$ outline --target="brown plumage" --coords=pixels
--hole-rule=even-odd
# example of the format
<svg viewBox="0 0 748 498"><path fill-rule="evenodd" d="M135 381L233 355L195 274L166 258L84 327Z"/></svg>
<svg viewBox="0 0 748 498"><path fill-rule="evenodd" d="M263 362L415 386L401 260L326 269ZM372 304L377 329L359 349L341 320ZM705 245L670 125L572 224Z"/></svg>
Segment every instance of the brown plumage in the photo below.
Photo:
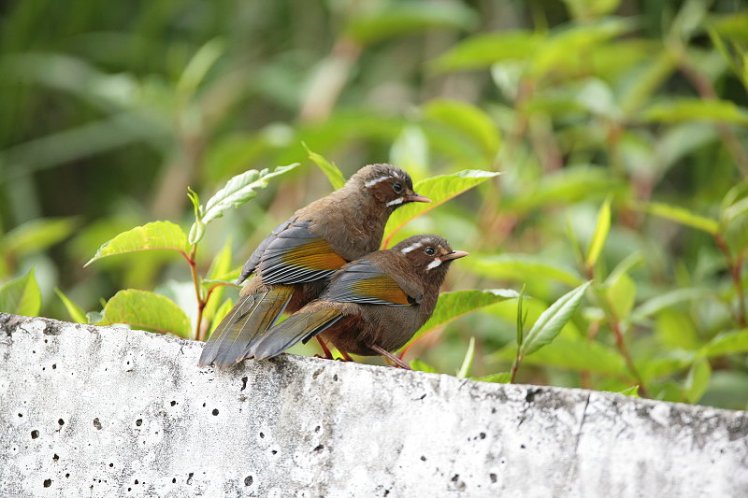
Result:
<svg viewBox="0 0 748 498"><path fill-rule="evenodd" d="M318 299L309 303L280 324L272 328L261 338L251 344L245 356L260 359L273 357L300 341L305 342L318 335L331 343L344 354L370 355L383 355L401 367L408 368L406 364L391 353L404 345L432 314L438 298L439 289L445 278L451 261L466 256L466 252L452 250L445 239L434 235L421 235L407 239L388 250L378 251L346 265L334 275L328 287Z"/></svg>
<svg viewBox="0 0 748 498"><path fill-rule="evenodd" d="M340 189L300 209L262 241L244 266L238 284L252 274L256 275L241 291L239 301L212 334L201 355L199 366L214 364L219 367L226 367L236 363L243 357L249 344L261 337L283 311L293 312L320 295L331 275L345 264L379 248L385 225L391 213L401 205L411 202L430 202L414 192L411 179L405 172L388 164L374 164L362 168Z"/></svg>

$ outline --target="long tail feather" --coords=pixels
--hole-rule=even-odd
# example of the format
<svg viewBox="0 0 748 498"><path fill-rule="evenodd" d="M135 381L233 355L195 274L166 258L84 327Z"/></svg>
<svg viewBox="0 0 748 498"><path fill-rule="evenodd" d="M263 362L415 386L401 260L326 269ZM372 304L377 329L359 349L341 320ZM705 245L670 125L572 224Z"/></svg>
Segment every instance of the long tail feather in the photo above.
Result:
<svg viewBox="0 0 748 498"><path fill-rule="evenodd" d="M302 310L290 316L287 320L272 328L252 347L247 350L246 357L253 357L258 360L274 357L300 341L306 342L344 317L337 309L322 309L314 311L306 311Z"/></svg>
<svg viewBox="0 0 748 498"><path fill-rule="evenodd" d="M279 315L283 313L291 298L294 291L293 287L278 285L267 291L259 292L243 296L215 330L204 347L199 362L199 366L206 366L212 363L221 368L228 367L242 360L247 347L260 340L268 329L274 324Z"/></svg>

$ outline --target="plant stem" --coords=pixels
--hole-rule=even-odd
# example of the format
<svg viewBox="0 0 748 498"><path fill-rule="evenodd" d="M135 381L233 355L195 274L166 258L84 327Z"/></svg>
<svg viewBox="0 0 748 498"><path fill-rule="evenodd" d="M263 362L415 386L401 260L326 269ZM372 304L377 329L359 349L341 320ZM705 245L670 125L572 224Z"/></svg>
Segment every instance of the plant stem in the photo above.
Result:
<svg viewBox="0 0 748 498"><path fill-rule="evenodd" d="M610 317L610 324L615 336L616 345L624 359L628 368L636 380L639 385L639 394L643 397L650 397L643 380L636 367L625 343L623 332L621 329L620 322L614 317Z"/></svg>
<svg viewBox="0 0 748 498"><path fill-rule="evenodd" d="M722 234L715 234L715 242L717 246L724 255L726 259L727 263L736 292L738 302L736 314L736 321L741 328L746 326L746 317L745 294L742 283L742 265L743 261L740 256L733 258L728 245Z"/></svg>
<svg viewBox="0 0 748 498"><path fill-rule="evenodd" d="M197 316L194 335L195 340L203 342L204 338L202 323L203 312L207 301L207 295L204 300L200 288L200 277L197 270L196 254L197 250L197 246L195 243L191 248L190 254L183 252L182 253L190 267L191 275L194 286L197 305Z"/></svg>
<svg viewBox="0 0 748 498"><path fill-rule="evenodd" d="M516 378L520 364L523 358L521 354L520 353L520 348L518 347L516 356L512 366L511 371L510 383L515 383Z"/></svg>

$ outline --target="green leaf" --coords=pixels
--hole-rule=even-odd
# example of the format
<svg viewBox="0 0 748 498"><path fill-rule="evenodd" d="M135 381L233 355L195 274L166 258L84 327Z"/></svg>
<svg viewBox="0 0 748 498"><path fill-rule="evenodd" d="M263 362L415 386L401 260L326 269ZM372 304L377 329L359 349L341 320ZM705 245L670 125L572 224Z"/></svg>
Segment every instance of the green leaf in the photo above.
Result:
<svg viewBox="0 0 748 498"><path fill-rule="evenodd" d="M213 220L222 216L228 209L242 205L257 195L257 190L267 187L269 179L282 175L298 167L299 163L295 163L285 166L278 166L272 172L267 168L260 171L256 170L250 170L234 177L228 181L226 185L207 201L204 211L203 220L206 224Z"/></svg>
<svg viewBox="0 0 748 498"><path fill-rule="evenodd" d="M475 23L475 14L464 5L454 2L395 2L388 4L386 8L382 8L375 11L361 9L364 14L353 17L347 28L347 35L357 42L364 45L371 44L389 38L405 35L411 35L424 30L436 28L467 29Z"/></svg>
<svg viewBox="0 0 748 498"><path fill-rule="evenodd" d="M748 328L740 330L727 332L718 335L711 340L701 350L702 355L709 357L723 356L723 355L748 353Z"/></svg>
<svg viewBox="0 0 748 498"><path fill-rule="evenodd" d="M215 257L207 274L205 279L202 280L203 285L220 285L213 290L205 306L203 313L203 317L207 320L211 320L216 312L223 297L224 286L216 281L231 271L232 251L232 243L231 238L228 238L223 247Z"/></svg>
<svg viewBox="0 0 748 498"><path fill-rule="evenodd" d="M0 312L10 313L20 315L33 317L38 315L41 308L41 292L35 277L33 268L24 276L10 280L0 287Z"/></svg>
<svg viewBox="0 0 748 498"><path fill-rule="evenodd" d="M658 313L663 310L683 302L690 301L699 300L715 296L714 290L702 288L680 288L669 292L659 293L652 298L639 305L633 312L631 317L632 321L641 321Z"/></svg>
<svg viewBox="0 0 748 498"><path fill-rule="evenodd" d="M465 259L461 266L478 275L495 279L507 279L521 281L532 281L536 279L553 280L572 286L579 286L584 280L575 272L562 266L553 264L542 258L521 254L483 255L472 255Z"/></svg>
<svg viewBox="0 0 748 498"><path fill-rule="evenodd" d="M334 189L339 189L344 185L346 181L344 176L340 169L335 164L330 162L321 155L308 148L306 144L302 142L302 145L306 151L310 160L312 160L322 171L326 176Z"/></svg>
<svg viewBox="0 0 748 498"><path fill-rule="evenodd" d="M428 172L429 158L429 145L425 135L420 127L411 125L412 126L406 126L394 142L390 150L390 162L410 173L411 177L416 178L426 176Z"/></svg>
<svg viewBox="0 0 748 498"><path fill-rule="evenodd" d="M58 296L63 303L70 316L74 322L84 324L88 323L85 311L76 304L65 295L61 290L56 288L55 291Z"/></svg>
<svg viewBox="0 0 748 498"><path fill-rule="evenodd" d="M491 118L483 111L477 107L466 102L454 100L439 99L430 102L424 107L424 112L427 117L466 137L478 145L483 152L489 165L493 162L500 146L499 130Z"/></svg>
<svg viewBox="0 0 748 498"><path fill-rule="evenodd" d="M528 356L552 341L556 337L563 327L571 318L574 312L580 304L586 290L589 286L591 282L587 282L567 293L556 301L544 312L541 315L527 334L521 349L522 356Z"/></svg>
<svg viewBox="0 0 748 498"><path fill-rule="evenodd" d="M617 9L620 3L620 0L564 0L565 3L575 19L585 20L601 16L607 14L609 14Z"/></svg>
<svg viewBox="0 0 748 498"><path fill-rule="evenodd" d="M609 196L601 207L598 213L597 221L595 230L587 252L586 262L585 263L588 268L592 268L596 263L603 248L609 232L611 223L611 199Z"/></svg>
<svg viewBox="0 0 748 498"><path fill-rule="evenodd" d="M417 337L437 327L466 314L503 301L516 298L518 294L514 290L508 289L490 289L488 290L465 290L448 292L444 292L440 294L434 311L429 319L416 333L414 337Z"/></svg>
<svg viewBox="0 0 748 498"><path fill-rule="evenodd" d="M696 403L702 397L708 386L711 375L711 368L707 359L700 359L695 362L689 371L685 384L685 393L686 397L690 403Z"/></svg>
<svg viewBox="0 0 748 498"><path fill-rule="evenodd" d="M636 290L637 290L635 282L625 273L619 273L612 281L607 284L606 294L609 301L617 318L622 319L627 318L635 302Z"/></svg>
<svg viewBox="0 0 748 498"><path fill-rule="evenodd" d="M668 123L674 123L688 121L704 121L744 125L748 125L748 110L737 106L733 102L721 100L693 99L682 98L666 103L655 104L644 111L643 116L644 120L651 122Z"/></svg>
<svg viewBox="0 0 748 498"><path fill-rule="evenodd" d="M40 252L66 238L75 230L77 223L76 218L51 218L43 219L39 218L29 221L15 228L4 235L0 241L0 247L6 254L23 255L34 252Z"/></svg>
<svg viewBox="0 0 748 498"><path fill-rule="evenodd" d="M526 286L527 285L523 284L517 302L516 331L516 343L518 348L521 347L524 341L524 330L527 317L527 311L523 311L523 306L525 298Z"/></svg>
<svg viewBox="0 0 748 498"><path fill-rule="evenodd" d="M92 259L87 262L85 267L97 260L105 257L141 251L158 250L171 250L185 253L188 249L187 237L180 226L168 221L156 221L139 226L118 235L101 246Z"/></svg>
<svg viewBox="0 0 748 498"><path fill-rule="evenodd" d="M648 212L656 216L664 218L696 229L701 230L713 235L717 235L719 228L719 223L715 220L699 215L693 213L684 208L669 205L661 203L651 202L644 209Z"/></svg>
<svg viewBox="0 0 748 498"><path fill-rule="evenodd" d="M194 55L187 65L180 78L177 84L176 91L180 98L187 101L195 92L205 78L208 73L218 60L224 51L224 44L217 39L213 39L204 44Z"/></svg>
<svg viewBox="0 0 748 498"><path fill-rule="evenodd" d="M457 173L432 177L416 183L414 189L418 194L423 195L431 199L432 203L411 203L397 210L390 217L386 227L383 247L386 248L395 234L412 220L432 210L453 198L500 174L501 173L478 170L464 170Z"/></svg>
<svg viewBox="0 0 748 498"><path fill-rule="evenodd" d="M678 310L664 310L658 314L655 325L655 335L659 343L667 349L681 349L692 350L698 348L700 341L692 319L689 315Z"/></svg>
<svg viewBox="0 0 748 498"><path fill-rule="evenodd" d="M621 394L627 396L639 398L639 385L634 385L632 386L618 392Z"/></svg>
<svg viewBox="0 0 748 498"><path fill-rule="evenodd" d="M183 310L167 297L148 291L132 289L118 291L106 304L103 311L103 319L99 324L106 325L120 323L127 324L135 328L164 333L169 332L185 338L190 338L191 334L190 320Z"/></svg>
<svg viewBox="0 0 748 498"><path fill-rule="evenodd" d="M197 193L188 186L188 197L192 204L195 220L189 231L188 238L189 245L195 245L203 238L205 231L205 224L202 219L203 215L199 197Z"/></svg>
<svg viewBox="0 0 748 498"><path fill-rule="evenodd" d="M614 376L627 376L625 361L617 351L612 348L599 343L590 341L585 338L572 338L566 337L562 334L554 339L552 344L547 347L542 348L523 360L523 364L535 365L545 367L553 367L578 371L585 371ZM506 361L513 361L516 351L516 347L509 345L495 355L499 358Z"/></svg>
<svg viewBox="0 0 748 498"><path fill-rule="evenodd" d="M481 382L500 383L505 384L510 383L511 379L511 372L499 372L492 374L488 375L479 377L475 377L472 379Z"/></svg>
<svg viewBox="0 0 748 498"><path fill-rule="evenodd" d="M439 373L434 367L422 360L418 359L414 359L410 362L410 366L412 370L424 372L429 373Z"/></svg>
<svg viewBox="0 0 748 498"><path fill-rule="evenodd" d="M468 376L473 364L475 353L475 338L471 336L469 343L466 353L460 368L457 373L457 378L465 378Z"/></svg>
<svg viewBox="0 0 748 498"><path fill-rule="evenodd" d="M543 35L538 34L528 31L503 31L499 33L482 34L470 37L455 45L449 50L430 63L431 67L438 71L448 71L485 68L499 62L518 60L528 60L539 47L544 39Z"/></svg>

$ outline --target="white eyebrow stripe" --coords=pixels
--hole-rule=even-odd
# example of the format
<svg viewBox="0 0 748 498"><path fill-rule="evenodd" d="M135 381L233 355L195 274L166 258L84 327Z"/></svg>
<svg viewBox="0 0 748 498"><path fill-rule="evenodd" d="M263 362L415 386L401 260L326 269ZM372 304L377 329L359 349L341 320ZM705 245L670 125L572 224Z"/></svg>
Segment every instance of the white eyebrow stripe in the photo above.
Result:
<svg viewBox="0 0 748 498"><path fill-rule="evenodd" d="M388 180L392 178L389 174L388 176L384 176L376 178L367 182L364 184L365 188L369 188L377 184Z"/></svg>
<svg viewBox="0 0 748 498"><path fill-rule="evenodd" d="M426 269L429 270L430 270L439 266L442 264L442 260L440 258L436 258L435 260L430 263L429 264Z"/></svg>
<svg viewBox="0 0 748 498"><path fill-rule="evenodd" d="M386 206L392 206L401 204L404 202L404 198L402 197L395 199L386 203Z"/></svg>
<svg viewBox="0 0 748 498"><path fill-rule="evenodd" d="M423 246L423 242L417 242L415 243L410 245L401 250L401 253L406 254L415 250Z"/></svg>

